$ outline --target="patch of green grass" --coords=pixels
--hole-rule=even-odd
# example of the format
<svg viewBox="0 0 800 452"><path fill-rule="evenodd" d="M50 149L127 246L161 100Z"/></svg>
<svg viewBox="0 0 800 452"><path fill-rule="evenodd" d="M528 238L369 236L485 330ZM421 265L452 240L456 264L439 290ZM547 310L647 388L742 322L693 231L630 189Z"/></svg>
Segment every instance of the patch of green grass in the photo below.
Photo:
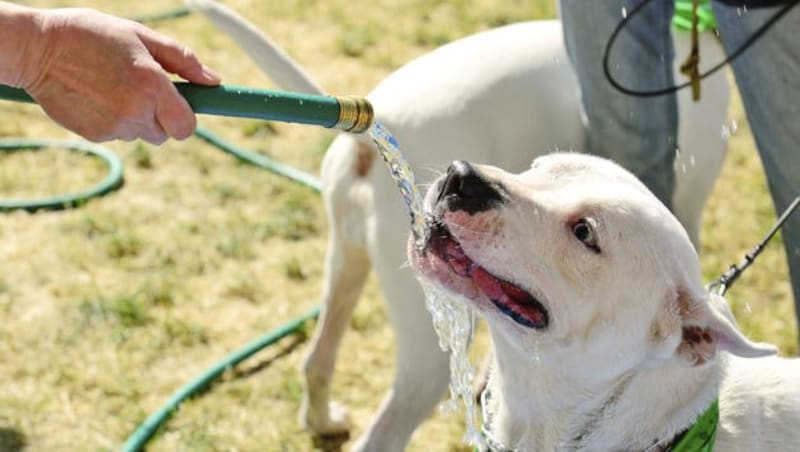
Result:
<svg viewBox="0 0 800 452"><path fill-rule="evenodd" d="M23 432L16 428L5 426L5 424L0 418L0 450L7 452L23 452L28 444L27 439Z"/></svg>
<svg viewBox="0 0 800 452"><path fill-rule="evenodd" d="M276 126L272 122L251 120L246 122L242 127L242 135L248 138L261 138L261 139L277 135L279 132Z"/></svg>
<svg viewBox="0 0 800 452"><path fill-rule="evenodd" d="M152 152L149 146L140 142L135 143L132 151L131 152L131 158L134 164L137 168L144 169L149 169L153 168Z"/></svg>
<svg viewBox="0 0 800 452"><path fill-rule="evenodd" d="M237 277L225 288L224 293L226 296L244 299L251 302L257 302L261 297L261 286L255 276L249 273L237 275Z"/></svg>
<svg viewBox="0 0 800 452"><path fill-rule="evenodd" d="M122 295L109 298L92 298L83 300L80 304L79 308L82 315L89 324L100 322L103 323L119 325L125 327L138 327L147 325L151 322L150 307L141 297L134 295Z"/></svg>
<svg viewBox="0 0 800 452"><path fill-rule="evenodd" d="M106 250L109 257L113 259L119 259L137 256L142 250L144 246L143 240L132 230L127 228L115 231L106 239Z"/></svg>
<svg viewBox="0 0 800 452"><path fill-rule="evenodd" d="M251 235L245 230L234 230L230 231L222 231L216 239L214 246L221 256L232 259L241 260L249 260L254 258L256 254L253 249L253 240Z"/></svg>
<svg viewBox="0 0 800 452"><path fill-rule="evenodd" d="M379 32L370 26L355 26L350 28L343 30L337 39L337 45L340 51L346 56L355 58L360 57L372 46L376 43L379 38Z"/></svg>
<svg viewBox="0 0 800 452"><path fill-rule="evenodd" d="M309 277L304 270L301 262L298 258L294 256L283 262L284 274L289 280L299 282L304 281Z"/></svg>
<svg viewBox="0 0 800 452"><path fill-rule="evenodd" d="M167 339L167 345L178 344L187 347L202 345L207 344L209 340L209 336L206 328L201 325L191 323L187 321L177 318L167 318L159 323Z"/></svg>
<svg viewBox="0 0 800 452"><path fill-rule="evenodd" d="M319 234L321 219L319 215L318 205L313 206L319 202L309 197L308 190L303 187L293 187L286 192L282 203L275 213L270 217L263 228L264 237L275 237L291 241L297 241Z"/></svg>

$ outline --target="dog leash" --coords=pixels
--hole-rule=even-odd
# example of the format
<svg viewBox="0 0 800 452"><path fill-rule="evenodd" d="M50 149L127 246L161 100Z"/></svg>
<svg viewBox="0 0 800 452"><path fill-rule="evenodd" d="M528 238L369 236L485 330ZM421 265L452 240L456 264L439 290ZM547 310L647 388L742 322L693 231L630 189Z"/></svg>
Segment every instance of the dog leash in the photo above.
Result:
<svg viewBox="0 0 800 452"><path fill-rule="evenodd" d="M605 46L602 63L604 75L608 82L617 90L627 95L639 97L654 97L674 93L686 87L696 85L699 93L699 81L708 77L736 59L766 33L771 27L796 6L800 4L800 0L751 1L755 6L778 5L785 5L777 11L756 30L736 49L728 54L724 60L702 73L691 75L693 63L689 61L686 67L691 79L684 83L663 88L647 90L628 87L621 84L613 75L610 68L610 53L618 36L627 24L646 6L653 0L644 0L625 15L612 32ZM730 4L730 0L719 0L723 3ZM698 17L700 9L696 9ZM696 59L699 63L699 53ZM693 2L691 8L695 10Z"/></svg>
<svg viewBox="0 0 800 452"><path fill-rule="evenodd" d="M709 291L719 295L724 295L730 287L755 260L778 230L788 219L800 204L800 195L794 199L794 200L784 211L766 235L750 252L745 255L742 261L738 264L731 265L728 270L708 286Z"/></svg>

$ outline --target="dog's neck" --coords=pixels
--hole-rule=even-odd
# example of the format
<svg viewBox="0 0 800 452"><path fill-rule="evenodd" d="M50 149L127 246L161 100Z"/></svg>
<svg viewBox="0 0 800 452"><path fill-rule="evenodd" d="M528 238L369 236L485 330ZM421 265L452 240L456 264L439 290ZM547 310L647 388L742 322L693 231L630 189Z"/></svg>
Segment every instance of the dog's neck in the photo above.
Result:
<svg viewBox="0 0 800 452"><path fill-rule="evenodd" d="M519 354L494 336L495 361L487 388L491 395L484 410L490 417L483 422L495 441L512 450L548 451L556 450L659 450L652 446L666 444L690 426L698 415L707 409L716 396L720 378L719 363L714 363L701 367L690 367L674 362L632 368L608 379L598 379L591 375L578 375L550 366L545 356L540 363L519 359Z"/></svg>

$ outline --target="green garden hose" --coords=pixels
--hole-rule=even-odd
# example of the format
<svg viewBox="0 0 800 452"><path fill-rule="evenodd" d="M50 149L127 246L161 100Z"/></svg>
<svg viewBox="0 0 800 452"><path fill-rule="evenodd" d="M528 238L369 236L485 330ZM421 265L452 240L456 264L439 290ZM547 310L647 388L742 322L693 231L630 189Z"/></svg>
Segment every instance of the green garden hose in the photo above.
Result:
<svg viewBox="0 0 800 452"><path fill-rule="evenodd" d="M149 23L178 18L187 16L192 13L192 9L186 5L162 12L153 14L147 14L131 17L130 20L142 23Z"/></svg>
<svg viewBox="0 0 800 452"><path fill-rule="evenodd" d="M78 192L45 198L29 200L8 200L0 199L0 212L16 210L25 210L31 212L39 210L61 210L81 205L92 198L104 195L120 187L123 182L123 165L121 159L109 149L86 141L29 139L16 139L0 139L0 151L12 152L26 150L36 150L46 148L63 148L99 157L106 162L109 172L103 180L93 186Z"/></svg>
<svg viewBox="0 0 800 452"><path fill-rule="evenodd" d="M350 97L320 96L229 86L207 87L176 81L176 86L196 113L252 118L317 125L357 133L366 131L372 123L374 114L371 105L364 98ZM233 367L262 349L299 330L306 321L317 318L321 309L317 307L252 341L224 358L175 392L161 407L150 415L129 437L123 446L125 452L140 451L185 400L196 395L208 386L226 370ZM96 187L74 195L75 199L62 197L50 199L47 205L66 207L76 205L93 196L99 196L119 186L122 180L122 163L116 155L101 147L87 142L67 142L39 141L40 145L33 146L29 140L5 140L0 143L9 142L9 149L35 149L42 146L65 147L99 155L107 161L111 170L108 177ZM309 174L254 152L240 148L226 142L205 128L196 127L195 135L241 160L298 182L317 192L321 191L320 181ZM25 91L0 84L0 99L22 102L35 102ZM139 17L134 20L145 22L181 17L191 12L186 8L179 8L165 13ZM20 207L35 210L44 207ZM111 183L117 177L119 182Z"/></svg>
<svg viewBox="0 0 800 452"><path fill-rule="evenodd" d="M184 82L173 82L181 95L186 98L195 113L269 120L314 125L357 133L365 132L372 123L374 116L371 104L363 97L315 95L283 91L224 85L210 87ZM21 89L0 84L0 99L31 103L35 101L28 93Z"/></svg>
<svg viewBox="0 0 800 452"><path fill-rule="evenodd" d="M170 418L180 404L208 387L210 383L226 371L262 349L299 330L307 320L316 318L319 314L320 307L316 307L305 314L300 316L263 336L252 341L211 367L175 392L161 407L147 418L128 439L122 448L123 452L139 452L153 436L164 422Z"/></svg>
<svg viewBox="0 0 800 452"><path fill-rule="evenodd" d="M195 135L223 151L234 156L238 159L245 162L262 168L277 174L281 175L301 184L319 193L322 189L320 181L313 176L305 172L255 152L240 148L227 142L209 130L198 125L195 131Z"/></svg>

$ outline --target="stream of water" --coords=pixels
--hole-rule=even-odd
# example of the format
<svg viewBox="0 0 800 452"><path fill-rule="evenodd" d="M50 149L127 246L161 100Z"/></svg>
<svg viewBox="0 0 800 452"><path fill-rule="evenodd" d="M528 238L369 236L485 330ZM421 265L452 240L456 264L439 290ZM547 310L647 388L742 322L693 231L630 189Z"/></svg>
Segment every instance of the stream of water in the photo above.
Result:
<svg viewBox="0 0 800 452"><path fill-rule="evenodd" d="M458 398L463 401L465 408L466 433L464 442L476 446L481 445L480 427L472 384L475 373L468 355L469 344L474 325L474 316L466 301L457 299L431 283L422 282L426 300L426 306L432 316L433 324L439 338L439 346L445 351L450 351L450 400L439 407L445 412L454 412L458 410ZM384 126L376 122L367 132L377 146L381 156L388 166L392 176L398 187L409 212L412 232L416 240L424 236L424 223L423 198L417 186L412 168L403 156L396 140Z"/></svg>

